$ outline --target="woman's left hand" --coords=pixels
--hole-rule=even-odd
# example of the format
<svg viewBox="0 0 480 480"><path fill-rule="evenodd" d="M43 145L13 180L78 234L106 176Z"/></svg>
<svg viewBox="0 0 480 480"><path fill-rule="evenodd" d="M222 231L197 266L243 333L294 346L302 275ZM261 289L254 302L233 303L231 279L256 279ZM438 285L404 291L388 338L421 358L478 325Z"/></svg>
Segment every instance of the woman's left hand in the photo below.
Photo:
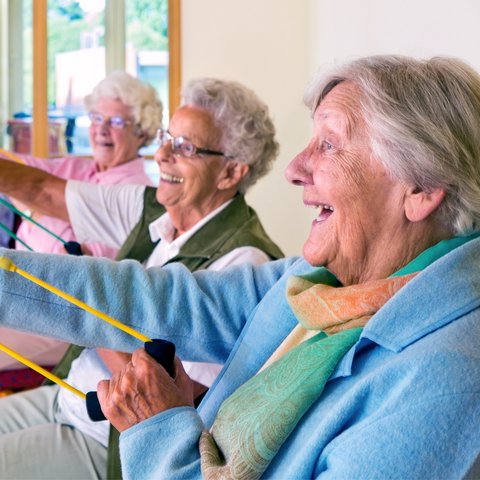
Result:
<svg viewBox="0 0 480 480"><path fill-rule="evenodd" d="M173 380L161 365L159 364L142 348L135 351L130 362L120 371L114 374L110 380L101 380L98 385L98 397L103 413L116 429L121 432L159 413L172 408L182 406L194 406L193 399L193 383L184 370L180 360L176 356L175 361L176 376Z"/></svg>

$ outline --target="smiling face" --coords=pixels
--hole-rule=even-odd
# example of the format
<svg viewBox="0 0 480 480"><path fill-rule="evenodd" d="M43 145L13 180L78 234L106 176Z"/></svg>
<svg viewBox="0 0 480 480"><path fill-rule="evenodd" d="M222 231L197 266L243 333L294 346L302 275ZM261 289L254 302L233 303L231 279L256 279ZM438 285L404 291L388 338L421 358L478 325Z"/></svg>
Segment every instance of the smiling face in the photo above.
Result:
<svg viewBox="0 0 480 480"><path fill-rule="evenodd" d="M303 187L304 204L316 210L317 215L312 224L309 236L304 245L304 256L313 265L323 265L330 269L345 285L359 282L363 280L388 276L410 260L413 250L410 232L411 225L405 214L405 197L410 190L404 183L392 180L379 162L373 158L365 125L360 115L359 90L353 84L346 82L336 86L326 95L315 111L313 136L309 144L288 166L286 174L289 181Z"/></svg>
<svg viewBox="0 0 480 480"><path fill-rule="evenodd" d="M235 162L227 161L225 157L205 154L196 155L190 158L172 154L170 142L157 150L155 158L160 168L160 184L157 190L157 200L166 207L176 228L181 232L186 231L205 216L235 195L239 179L233 178L232 173ZM221 151L220 139L221 135L210 114L206 111L195 107L183 106L176 110L170 121L168 132L174 137L183 137L189 140L197 147L217 151Z"/></svg>
<svg viewBox="0 0 480 480"><path fill-rule="evenodd" d="M92 147L94 160L99 170L103 171L135 159L138 157L138 150L143 144L145 139L143 135L138 133L138 127L134 125L131 109L118 100L106 97L99 99L95 106L94 111L104 116L107 120L111 117L116 116L120 116L126 120L133 121L122 129L114 129L106 122L100 125L91 124L89 132L90 142Z"/></svg>

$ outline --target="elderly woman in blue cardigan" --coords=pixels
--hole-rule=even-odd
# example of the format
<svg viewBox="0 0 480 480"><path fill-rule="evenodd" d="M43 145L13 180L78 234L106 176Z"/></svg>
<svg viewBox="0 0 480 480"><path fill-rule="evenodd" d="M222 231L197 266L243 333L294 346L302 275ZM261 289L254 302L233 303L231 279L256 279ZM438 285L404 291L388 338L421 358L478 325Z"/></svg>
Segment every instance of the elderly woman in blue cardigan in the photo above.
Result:
<svg viewBox="0 0 480 480"><path fill-rule="evenodd" d="M0 319L6 325L50 334L79 343L135 351L127 367L97 386L104 415L121 431L122 473L128 478L461 478L478 474L480 415L480 280L480 121L480 76L459 60L440 58L420 60L391 55L358 59L317 78L306 97L313 116L313 138L287 167L287 180L303 189L303 204L316 210L302 258L290 258L256 266L243 265L220 272L190 272L179 264L145 270L136 263L66 258L53 261L51 257L3 251L5 267L13 263L149 335L174 341L179 358L200 361L226 362L224 369L197 410L193 407L191 382L177 359L174 379L141 348L137 340L66 304L12 272L0 273Z"/></svg>

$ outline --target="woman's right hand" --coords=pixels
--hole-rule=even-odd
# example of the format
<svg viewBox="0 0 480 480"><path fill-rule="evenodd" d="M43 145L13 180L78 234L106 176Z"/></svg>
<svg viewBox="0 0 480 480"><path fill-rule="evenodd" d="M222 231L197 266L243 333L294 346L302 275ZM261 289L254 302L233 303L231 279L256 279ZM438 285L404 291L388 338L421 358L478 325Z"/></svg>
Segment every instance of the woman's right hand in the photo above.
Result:
<svg viewBox="0 0 480 480"><path fill-rule="evenodd" d="M161 412L180 406L190 406L194 408L193 383L184 370L180 360L175 357L175 379L171 378L164 368L141 348L135 351L130 362L121 370L113 374L111 380L103 380L99 382L97 389L98 397L103 413L116 429L121 432Z"/></svg>

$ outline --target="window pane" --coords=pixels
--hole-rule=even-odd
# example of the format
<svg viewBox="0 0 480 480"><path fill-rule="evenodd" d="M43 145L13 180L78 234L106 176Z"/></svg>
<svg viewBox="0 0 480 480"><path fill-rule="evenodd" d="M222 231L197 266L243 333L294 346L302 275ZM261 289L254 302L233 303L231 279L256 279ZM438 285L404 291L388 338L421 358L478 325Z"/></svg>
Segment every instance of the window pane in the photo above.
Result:
<svg viewBox="0 0 480 480"><path fill-rule="evenodd" d="M105 0L48 0L48 95L50 114L51 130L61 123L64 133L64 145L59 146L60 153L65 152L79 154L90 154L91 150L88 138L88 123L83 99L105 75L105 51L104 38Z"/></svg>
<svg viewBox="0 0 480 480"><path fill-rule="evenodd" d="M82 100L105 75L106 51L112 49L111 45L105 46L105 0L48 0L48 95L50 134L49 149L51 155L56 156L70 153L83 155L91 153L88 137L89 124ZM129 73L153 85L157 90L165 108L164 119L168 121L168 43L167 30L168 0L125 0L126 45L122 45L126 53L126 68ZM10 27L19 34L10 47L11 58L18 59L15 67L11 68L8 97L9 124L7 130L10 134L9 148L28 154L31 148L31 124L33 83L32 74L32 0L12 3L19 8ZM150 155L156 150L153 146L141 152Z"/></svg>
<svg viewBox="0 0 480 480"><path fill-rule="evenodd" d="M14 29L15 39L15 50L9 54L15 55L15 61L9 74L9 91L7 95L9 99L12 118L8 118L7 131L9 138L9 148L15 152L30 154L31 136L32 88L32 3L25 1L20 4L20 9L18 3L11 7L16 7L12 13L9 28Z"/></svg>
<svg viewBox="0 0 480 480"><path fill-rule="evenodd" d="M52 157L68 153L87 154L91 153L88 137L88 124L83 99L105 75L104 15L105 5L104 0L48 0L48 90L49 122L49 152ZM33 80L32 79L32 1L24 1L21 16L23 30L22 47L22 57L21 92L16 92L13 109L14 117L9 123L8 130L11 136L10 148L21 153L31 153L31 125Z"/></svg>
<svg viewBox="0 0 480 480"><path fill-rule="evenodd" d="M168 34L167 30L168 22L168 0L126 0L126 68L128 72L140 79L153 85L158 92L164 106L164 121L169 118L168 113ZM153 154L157 147L151 145L142 150L142 154Z"/></svg>

